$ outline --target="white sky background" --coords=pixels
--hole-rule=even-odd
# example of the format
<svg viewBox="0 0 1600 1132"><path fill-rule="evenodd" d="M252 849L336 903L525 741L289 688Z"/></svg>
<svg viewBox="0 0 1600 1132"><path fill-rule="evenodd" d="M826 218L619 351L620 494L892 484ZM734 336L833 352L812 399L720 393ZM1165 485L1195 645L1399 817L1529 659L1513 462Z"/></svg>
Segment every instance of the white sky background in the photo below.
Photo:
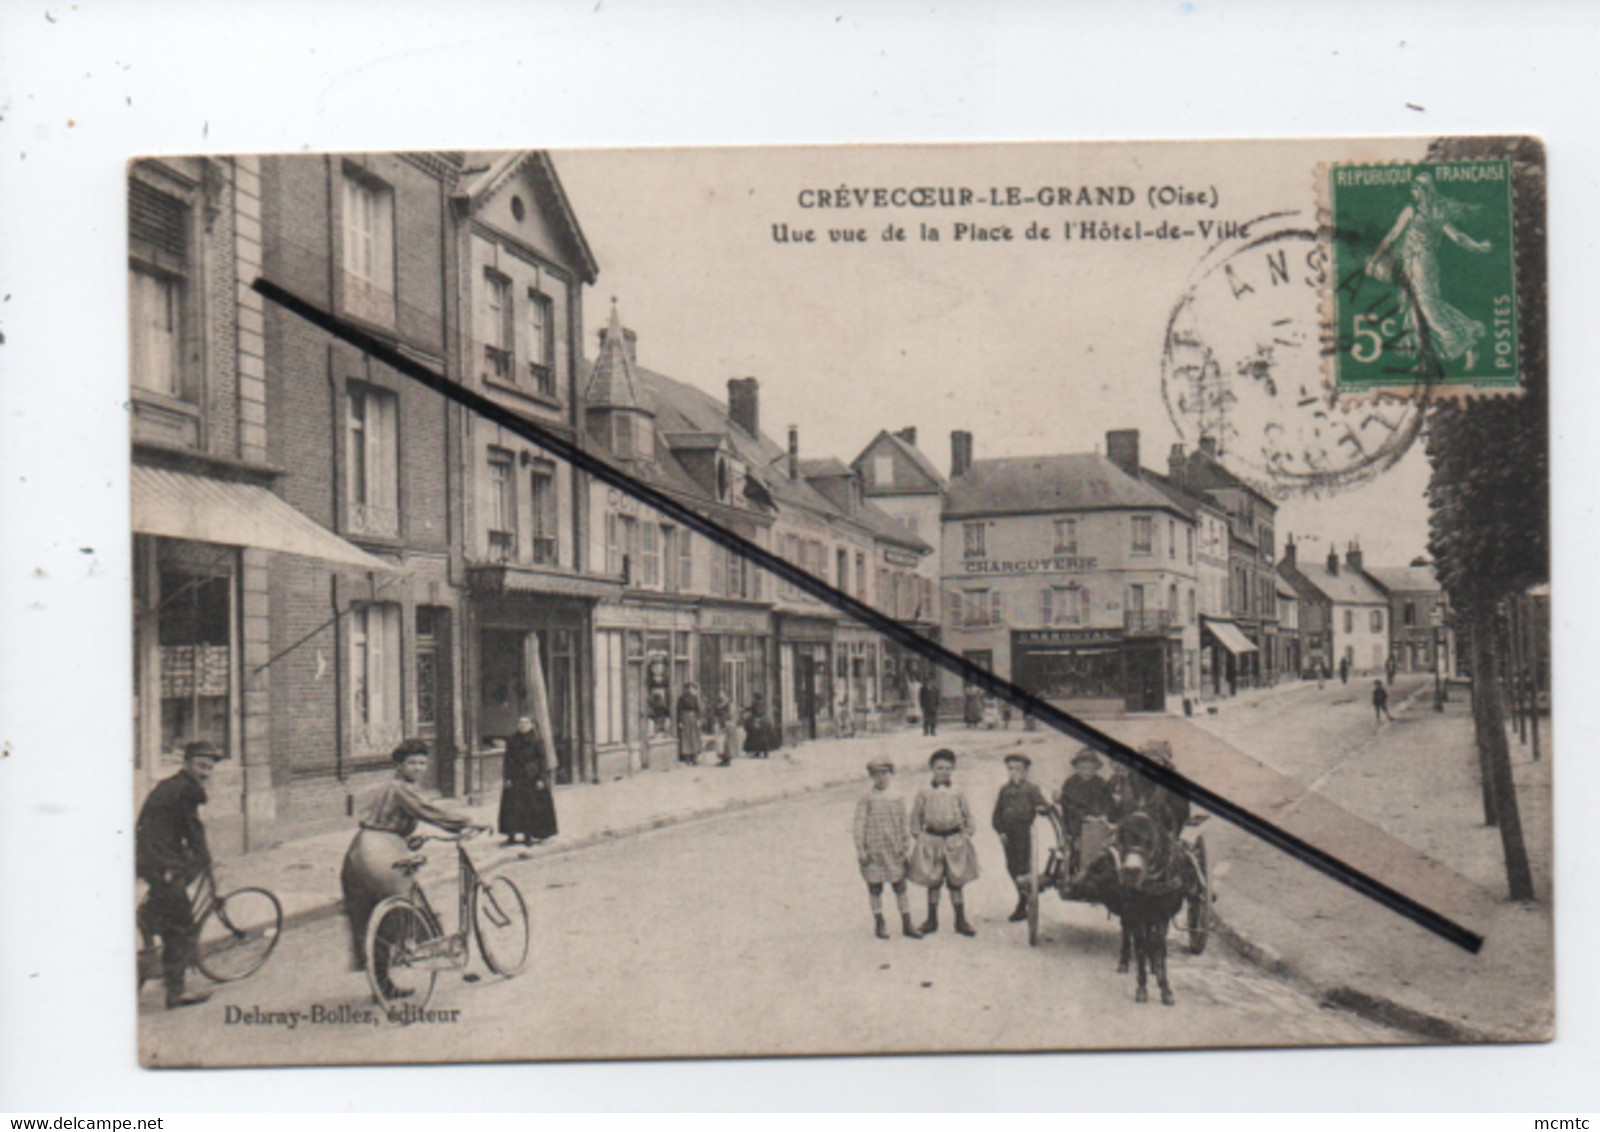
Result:
<svg viewBox="0 0 1600 1132"><path fill-rule="evenodd" d="M1586 389L1600 362L1591 306L1600 286L1595 193L1600 180L1594 52L1600 11L1582 4L1238 3L863 3L582 0L327 0L261 4L13 2L0 6L0 593L0 1108L82 1112L470 1108L944 1108L1539 1109L1544 1116L1593 1110L1600 1051L1600 969L1590 960L1600 914L1591 834L1600 763L1585 755L1600 724L1593 643L1600 634L1589 578L1600 551L1590 485L1600 481L1599 413ZM1558 1040L1548 1046L808 1060L774 1062L153 1073L137 1069L129 971L131 838L125 176L126 159L148 152L248 152L1095 138L1351 136L1534 132L1550 147L1556 651L1557 849ZM645 301L674 284L639 278L568 162L562 169L605 271L595 295L621 297L649 364L721 390L726 370L667 349L675 334L741 340ZM876 427L917 423L941 466L951 423L920 402L888 406L830 439L822 416L775 401L781 371L766 365L769 422L804 426L808 450L846 455ZM1075 438L1076 413L1061 412L1062 448L1092 444L1103 423ZM1146 401L1130 422L1159 433L1162 414ZM1000 425L968 415L986 454ZM707 259L692 248L669 268L696 270Z"/></svg>
<svg viewBox="0 0 1600 1132"><path fill-rule="evenodd" d="M589 355L615 295L624 323L638 333L640 363L725 398L727 377L753 375L761 380L763 429L783 444L786 426L799 425L802 455L853 459L880 428L917 427L919 446L947 473L952 429L970 429L978 458L1102 450L1107 429L1138 428L1144 466L1164 472L1170 445L1180 439L1161 396L1162 355L1168 321L1214 240L1089 243L1061 240L1063 224L1088 219L1133 223L1240 221L1296 209L1301 216L1256 226L1253 235L1287 226L1314 228L1316 163L1329 160L1416 159L1426 143L1400 142L1377 148L1337 143L1218 146L1020 145L557 152L556 166L600 266L600 279L585 295ZM1371 565L1403 565L1425 552L1427 464L1420 441L1400 464L1370 482L1325 497L1285 499L1278 522L1279 541L1294 533L1308 558L1358 539ZM800 190L841 187L967 186L984 198L989 189L1128 185L1139 199L1133 207L801 208ZM1148 208L1150 185L1218 190L1218 208ZM953 241L955 222L1012 228L1010 243ZM777 243L772 225L814 229L816 244ZM1314 337L1297 370L1306 382L1324 381ZM831 242L829 229L865 229L868 243ZM1049 242L1026 241L1023 230L1034 221L1054 232ZM908 230L904 244L880 239L891 223ZM940 228L940 243L918 241L922 223Z"/></svg>

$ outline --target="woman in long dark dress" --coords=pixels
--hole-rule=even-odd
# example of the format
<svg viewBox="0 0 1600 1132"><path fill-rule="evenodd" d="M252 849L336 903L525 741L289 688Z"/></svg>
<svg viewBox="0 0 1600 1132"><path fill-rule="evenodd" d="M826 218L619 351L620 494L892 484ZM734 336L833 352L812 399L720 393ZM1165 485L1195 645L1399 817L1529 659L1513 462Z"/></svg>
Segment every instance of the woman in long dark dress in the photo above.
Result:
<svg viewBox="0 0 1600 1132"><path fill-rule="evenodd" d="M766 758L778 745L774 728L768 719L763 695L756 693L741 717L741 726L744 732L744 753L750 758Z"/></svg>
<svg viewBox="0 0 1600 1132"><path fill-rule="evenodd" d="M676 704L678 751L680 762L687 764L697 764L702 745L701 722L701 706L698 694L698 685L690 681L681 694Z"/></svg>
<svg viewBox="0 0 1600 1132"><path fill-rule="evenodd" d="M524 716L519 719L516 732L508 738L504 760L504 783L499 812L499 831L506 836L506 845L514 844L520 839L531 845L557 834L557 818L539 734L530 717Z"/></svg>

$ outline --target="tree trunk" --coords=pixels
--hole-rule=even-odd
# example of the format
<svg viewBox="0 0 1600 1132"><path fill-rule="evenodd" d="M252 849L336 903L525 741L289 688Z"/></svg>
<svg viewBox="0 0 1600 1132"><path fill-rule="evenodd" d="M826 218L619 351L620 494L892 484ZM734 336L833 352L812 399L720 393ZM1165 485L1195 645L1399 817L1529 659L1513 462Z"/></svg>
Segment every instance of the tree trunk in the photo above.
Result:
<svg viewBox="0 0 1600 1132"><path fill-rule="evenodd" d="M1467 635L1468 654L1472 665L1470 695L1474 723L1475 745L1478 755L1485 826L1493 828L1498 824L1493 787L1493 779L1488 756L1489 744L1485 739L1484 702L1491 696L1485 685L1486 676L1478 657L1478 641L1482 634L1476 621L1468 618L1463 625Z"/></svg>
<svg viewBox="0 0 1600 1132"><path fill-rule="evenodd" d="M1473 710L1477 743L1487 772L1486 783L1501 833L1510 898L1529 902L1534 899L1534 886L1521 826L1512 770L1504 710L1499 694L1499 656L1496 643L1494 606L1488 603L1479 603L1471 613L1471 633L1474 675Z"/></svg>

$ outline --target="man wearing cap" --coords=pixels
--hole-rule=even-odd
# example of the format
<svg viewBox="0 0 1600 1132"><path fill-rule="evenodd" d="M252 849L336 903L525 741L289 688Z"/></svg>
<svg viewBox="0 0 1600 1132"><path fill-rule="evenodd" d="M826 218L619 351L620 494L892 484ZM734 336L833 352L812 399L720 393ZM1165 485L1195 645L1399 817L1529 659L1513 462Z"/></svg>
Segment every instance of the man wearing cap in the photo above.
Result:
<svg viewBox="0 0 1600 1132"><path fill-rule="evenodd" d="M1190 804L1187 799L1160 785L1143 774L1134 772L1129 776L1132 790L1131 809L1142 809L1163 825L1176 837L1182 832L1190 815ZM1164 741L1149 741L1138 749L1140 754L1167 769L1175 767L1170 744Z"/></svg>
<svg viewBox="0 0 1600 1132"><path fill-rule="evenodd" d="M1049 812L1051 808L1039 787L1027 779L1032 761L1023 753L1011 753L1003 759L1010 780L999 789L992 819L992 826L999 836L1005 852L1008 872L1017 888L1019 902L1009 918L1012 923L1026 920L1028 896L1035 882L1032 860L1033 827L1036 815Z"/></svg>
<svg viewBox="0 0 1600 1132"><path fill-rule="evenodd" d="M197 930L187 886L210 866L211 858L198 808L207 802L205 786L216 763L225 757L219 746L204 740L187 744L181 771L157 785L144 802L136 825L135 846L136 874L150 886L148 896L140 911L140 924L148 934L161 936L162 964L168 1010L204 1002L210 997L205 993L185 994L186 972L195 955Z"/></svg>
<svg viewBox="0 0 1600 1132"><path fill-rule="evenodd" d="M941 887L949 885L956 932L967 937L977 934L964 915L963 887L979 876L977 859L971 840L975 828L967 798L951 783L957 758L951 750L941 748L930 757L931 784L919 790L914 801L910 823L915 842L909 863L910 880L928 888L928 915L919 933L925 935L938 931L938 909Z"/></svg>
<svg viewBox="0 0 1600 1132"><path fill-rule="evenodd" d="M1090 747L1082 747L1071 761L1072 772L1063 783L1058 795L1058 799L1062 814L1063 830L1072 851L1068 866L1069 875L1075 875L1080 867L1079 846L1080 835L1085 819L1092 816L1107 818L1113 817L1116 805L1111 785L1099 773L1103 764L1100 755Z"/></svg>

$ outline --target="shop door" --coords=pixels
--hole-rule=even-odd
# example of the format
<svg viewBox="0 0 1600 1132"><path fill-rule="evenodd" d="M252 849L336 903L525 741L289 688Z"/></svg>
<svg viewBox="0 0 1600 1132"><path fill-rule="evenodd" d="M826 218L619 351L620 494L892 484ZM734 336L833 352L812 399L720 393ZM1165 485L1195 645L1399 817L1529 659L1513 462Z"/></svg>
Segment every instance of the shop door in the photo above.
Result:
<svg viewBox="0 0 1600 1132"><path fill-rule="evenodd" d="M720 689L728 696L731 715L736 719L743 707L750 702L750 693L746 657L726 653L722 656Z"/></svg>
<svg viewBox="0 0 1600 1132"><path fill-rule="evenodd" d="M456 792L456 746L454 741L451 691L450 636L449 610L440 607L418 606L415 613L416 623L415 676L418 734L435 754L436 785L443 796L454 797Z"/></svg>
<svg viewBox="0 0 1600 1132"><path fill-rule="evenodd" d="M480 644L481 670L479 728L481 745L486 746L495 739L504 739L514 731L519 717L530 709L525 700L525 687L523 654L524 634L519 631L495 630L482 631Z"/></svg>
<svg viewBox="0 0 1600 1132"><path fill-rule="evenodd" d="M577 668L576 635L572 630L560 629L540 634L541 656L549 685L548 692L554 750L557 761L556 782L565 784L575 781L577 762Z"/></svg>
<svg viewBox="0 0 1600 1132"><path fill-rule="evenodd" d="M797 713L805 737L813 740L817 737L816 714L816 684L815 659L809 654L796 650L795 661L795 690Z"/></svg>
<svg viewBox="0 0 1600 1132"><path fill-rule="evenodd" d="M1158 641L1154 646L1130 646L1126 648L1126 708L1132 712L1156 712L1164 710L1164 660L1162 647Z"/></svg>

